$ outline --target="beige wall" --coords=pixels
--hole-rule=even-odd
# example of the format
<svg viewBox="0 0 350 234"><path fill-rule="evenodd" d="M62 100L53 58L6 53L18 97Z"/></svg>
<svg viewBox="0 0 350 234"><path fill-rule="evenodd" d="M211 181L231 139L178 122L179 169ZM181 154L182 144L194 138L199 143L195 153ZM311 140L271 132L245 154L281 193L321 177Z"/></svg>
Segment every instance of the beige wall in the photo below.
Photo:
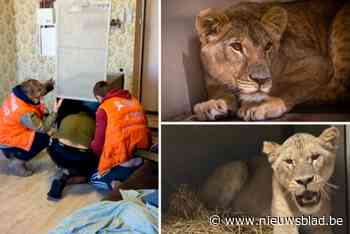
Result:
<svg viewBox="0 0 350 234"><path fill-rule="evenodd" d="M161 97L162 115L162 120L171 120L179 116L186 115L190 115L192 110L192 106L197 103L206 100L207 96L203 77L204 75L199 56L199 41L195 32L195 16L203 9L210 7L223 7L228 6L237 1L231 0L203 0L199 1L179 0L162 0L162 93Z"/></svg>
<svg viewBox="0 0 350 234"><path fill-rule="evenodd" d="M35 0L0 0L0 69L1 73L0 82L0 102L15 84L29 78L44 80L54 78L56 74L56 66L54 58L45 58L39 56L38 41L37 32L38 28L35 22L36 11L39 6L39 1ZM125 88L133 91L133 61L135 25L133 22L125 25L123 32L117 31L112 31L110 35L109 46L108 69L108 73L113 73L118 72L121 67L126 72ZM121 9L126 8L135 11L136 7L136 0L112 0L112 18L119 18ZM53 99L51 95L48 102Z"/></svg>
<svg viewBox="0 0 350 234"><path fill-rule="evenodd" d="M19 82L25 80L29 78L44 80L54 78L55 74L55 63L53 58L46 58L40 57L39 52L38 36L37 35L38 31L38 27L36 23L36 10L39 5L39 1L33 0L14 0L15 17L16 37L17 59L17 79Z"/></svg>
<svg viewBox="0 0 350 234"><path fill-rule="evenodd" d="M16 70L16 51L15 36L14 17L13 0L0 0L0 103L2 102L3 98L7 95L11 88L16 82L15 72Z"/></svg>
<svg viewBox="0 0 350 234"><path fill-rule="evenodd" d="M125 86L128 90L133 91L135 87L132 87L138 83L133 78L133 65L135 33L135 23L131 23L126 25L124 33L112 32L110 36L109 45L109 53L108 72L111 73L118 72L120 68L124 68L126 75ZM131 9L135 12L136 10L136 0L112 0L112 18L117 18L120 14L120 9L124 8Z"/></svg>
<svg viewBox="0 0 350 234"><path fill-rule="evenodd" d="M55 62L55 58L44 58L39 56L37 30L37 26L35 22L36 18L36 11L39 6L39 1L35 0L14 0L16 34L17 42L17 79L20 81L30 78L41 79L50 79L55 77L56 73ZM132 71L133 73L133 50L135 25L132 23L126 25L124 32L117 31L112 31L110 35L109 46L109 55L108 72L113 73L118 72L120 68L124 69L126 73L125 87L131 91L133 87ZM132 8L135 12L136 0L112 0L112 18L117 18L120 14L120 10L124 8Z"/></svg>

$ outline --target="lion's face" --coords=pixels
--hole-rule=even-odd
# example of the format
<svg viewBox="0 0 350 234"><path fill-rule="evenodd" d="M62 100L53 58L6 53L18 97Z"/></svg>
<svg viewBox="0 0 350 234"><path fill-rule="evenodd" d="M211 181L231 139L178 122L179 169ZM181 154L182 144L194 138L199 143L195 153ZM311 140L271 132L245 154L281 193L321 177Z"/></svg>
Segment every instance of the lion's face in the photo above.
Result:
<svg viewBox="0 0 350 234"><path fill-rule="evenodd" d="M308 134L297 134L291 137L281 145L274 143L264 142L264 151L268 156L274 172L274 177L288 192L291 196L297 208L304 214L313 214L319 210L324 199L329 199L329 190L332 186L328 182L333 173L334 169L336 154L336 140L339 134L338 129L334 128L329 128L324 131L319 138Z"/></svg>
<svg viewBox="0 0 350 234"><path fill-rule="evenodd" d="M271 71L271 56L273 52L273 45L271 40L265 31L260 27L260 34L256 34L260 40L254 40L246 32L248 28L241 28L242 31L236 29L235 31L233 26L228 35L224 37L220 40L214 43L210 43L201 48L201 56L204 66L210 75L228 87L238 90L242 97L247 97L259 99L263 97L270 92L272 86ZM254 33L259 30L254 30Z"/></svg>
<svg viewBox="0 0 350 234"><path fill-rule="evenodd" d="M272 27L267 15L260 19L239 16L227 18L224 14L208 8L207 10L201 12L197 19L197 31L201 40L201 57L203 65L209 75L231 90L238 91L240 98L244 100L259 101L268 95L273 85L271 71L272 60L278 51L279 45L279 37L266 27ZM272 9L275 14L282 14L286 12L280 9L276 10Z"/></svg>

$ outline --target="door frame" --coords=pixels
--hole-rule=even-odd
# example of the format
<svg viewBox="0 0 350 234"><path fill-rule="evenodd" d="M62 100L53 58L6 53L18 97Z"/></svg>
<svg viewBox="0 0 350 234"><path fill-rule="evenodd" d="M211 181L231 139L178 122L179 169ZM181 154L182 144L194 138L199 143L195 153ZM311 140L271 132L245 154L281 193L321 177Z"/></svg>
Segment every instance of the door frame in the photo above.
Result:
<svg viewBox="0 0 350 234"><path fill-rule="evenodd" d="M136 7L135 30L135 34L134 53L133 76L133 88L132 92L136 98L140 101L141 101L141 94L142 78L143 56L144 35L145 19L145 14L146 4L145 0L136 0Z"/></svg>

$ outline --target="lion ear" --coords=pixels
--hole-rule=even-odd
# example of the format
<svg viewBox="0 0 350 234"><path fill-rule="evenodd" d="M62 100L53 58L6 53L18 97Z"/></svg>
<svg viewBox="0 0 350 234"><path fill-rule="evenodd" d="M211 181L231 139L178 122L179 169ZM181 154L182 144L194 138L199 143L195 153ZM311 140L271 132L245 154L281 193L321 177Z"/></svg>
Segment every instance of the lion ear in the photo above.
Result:
<svg viewBox="0 0 350 234"><path fill-rule="evenodd" d="M324 130L319 137L320 140L324 143L332 148L335 148L338 142L338 139L340 135L339 129L335 127L331 127Z"/></svg>
<svg viewBox="0 0 350 234"><path fill-rule="evenodd" d="M278 42L281 40L283 34L286 29L288 22L288 15L285 9L281 7L272 7L264 14L261 20L262 23L265 29L270 35L272 39Z"/></svg>
<svg viewBox="0 0 350 234"><path fill-rule="evenodd" d="M225 26L229 24L229 19L227 15L220 11L216 9L208 8L209 9L202 10L196 18L196 30L202 44L203 45L204 45L213 40L219 34L224 30Z"/></svg>
<svg viewBox="0 0 350 234"><path fill-rule="evenodd" d="M267 156L270 163L274 162L277 158L276 150L280 147L280 145L274 142L269 142L265 141L263 144L263 147L262 152Z"/></svg>

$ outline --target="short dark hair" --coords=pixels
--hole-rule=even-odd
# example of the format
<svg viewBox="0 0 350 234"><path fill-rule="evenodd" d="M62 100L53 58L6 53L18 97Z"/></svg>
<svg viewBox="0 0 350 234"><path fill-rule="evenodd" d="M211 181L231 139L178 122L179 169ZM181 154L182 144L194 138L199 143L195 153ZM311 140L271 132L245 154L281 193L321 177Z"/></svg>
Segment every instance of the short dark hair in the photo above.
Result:
<svg viewBox="0 0 350 234"><path fill-rule="evenodd" d="M108 93L110 88L107 82L105 81L100 81L96 83L93 89L93 92L95 97L99 96L101 97L105 97L107 93Z"/></svg>

